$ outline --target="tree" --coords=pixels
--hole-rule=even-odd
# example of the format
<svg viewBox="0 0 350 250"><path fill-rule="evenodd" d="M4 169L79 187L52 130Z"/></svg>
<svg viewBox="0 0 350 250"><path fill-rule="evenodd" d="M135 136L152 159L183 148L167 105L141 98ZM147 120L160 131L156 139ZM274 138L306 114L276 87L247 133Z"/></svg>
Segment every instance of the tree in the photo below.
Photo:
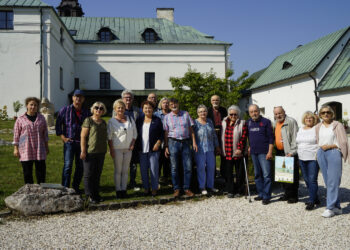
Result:
<svg viewBox="0 0 350 250"><path fill-rule="evenodd" d="M171 77L170 81L174 90L173 97L179 100L181 109L188 111L192 117L197 117L197 109L198 105L203 104L210 108L210 99L212 95L219 95L221 99L221 106L227 107L233 104L237 104L239 99L241 96L241 91L249 86L254 80L248 77L248 71L245 71L240 77L235 80L230 78L233 74L233 70L228 70L225 78L220 78L212 71L205 73L198 72L190 67L183 77Z"/></svg>
<svg viewBox="0 0 350 250"><path fill-rule="evenodd" d="M23 107L23 103L22 105L18 99L17 101L13 102L13 107L14 111L16 114L15 116L17 117L17 114L22 107Z"/></svg>

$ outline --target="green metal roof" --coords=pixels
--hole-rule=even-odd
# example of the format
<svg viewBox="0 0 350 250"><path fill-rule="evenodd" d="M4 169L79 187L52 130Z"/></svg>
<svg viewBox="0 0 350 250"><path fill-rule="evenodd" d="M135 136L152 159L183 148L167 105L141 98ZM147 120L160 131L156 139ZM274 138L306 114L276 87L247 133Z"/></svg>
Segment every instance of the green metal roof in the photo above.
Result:
<svg viewBox="0 0 350 250"><path fill-rule="evenodd" d="M261 88L262 87L305 74L313 72L316 68L344 34L350 29L347 27L305 45L299 47L289 52L277 57L268 67L265 71L250 88L251 89ZM282 68L285 66L285 69Z"/></svg>
<svg viewBox="0 0 350 250"><path fill-rule="evenodd" d="M148 28L152 28L158 35L160 39L156 41L156 44L220 44L231 45L230 43L214 40L213 37L200 32L191 27L178 25L166 19L150 18L125 18L103 17L60 17L69 30L77 30L77 34L73 37L77 43L106 43L99 41L97 34L101 28L105 27L110 28L111 32L118 38L107 43L127 44L146 44L142 37L142 33Z"/></svg>
<svg viewBox="0 0 350 250"><path fill-rule="evenodd" d="M0 0L0 7L50 7L49 5L39 0Z"/></svg>
<svg viewBox="0 0 350 250"><path fill-rule="evenodd" d="M249 78L253 78L255 81L265 72L267 68L265 68L260 70L256 72L255 72L249 76Z"/></svg>
<svg viewBox="0 0 350 250"><path fill-rule="evenodd" d="M326 75L321 81L317 89L317 91L323 92L321 91L323 91L339 89L343 88L350 87L350 39L347 44L338 58L332 67L327 73Z"/></svg>

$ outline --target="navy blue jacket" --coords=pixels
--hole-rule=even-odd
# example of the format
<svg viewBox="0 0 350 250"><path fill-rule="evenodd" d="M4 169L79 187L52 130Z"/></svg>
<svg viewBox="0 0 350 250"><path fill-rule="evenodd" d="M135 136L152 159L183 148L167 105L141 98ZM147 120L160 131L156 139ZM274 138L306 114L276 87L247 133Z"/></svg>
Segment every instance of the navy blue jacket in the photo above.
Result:
<svg viewBox="0 0 350 250"><path fill-rule="evenodd" d="M250 147L250 150L251 154L267 154L269 148L269 144L274 144L274 139L272 127L271 122L270 120L260 116L258 120L254 121L251 119L248 120L248 135Z"/></svg>
<svg viewBox="0 0 350 250"><path fill-rule="evenodd" d="M149 136L149 146L150 152L152 152L154 146L158 140L159 140L163 141L164 135L162 120L154 115L152 115L152 119L150 127ZM144 122L145 115L143 114L142 114L137 118L136 123L137 130L138 136L135 145L136 150L138 151L142 151L142 129ZM160 151L161 147L159 147Z"/></svg>

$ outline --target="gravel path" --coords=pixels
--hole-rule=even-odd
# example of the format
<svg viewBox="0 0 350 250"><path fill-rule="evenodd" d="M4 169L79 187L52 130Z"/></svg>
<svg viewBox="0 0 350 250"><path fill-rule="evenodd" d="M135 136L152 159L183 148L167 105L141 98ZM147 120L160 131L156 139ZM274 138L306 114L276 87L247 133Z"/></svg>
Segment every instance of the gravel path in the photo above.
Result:
<svg viewBox="0 0 350 250"><path fill-rule="evenodd" d="M125 209L113 211L108 211L49 216L26 220L9 220L0 225L0 249L17 248L83 248L106 249L204 249L251 249L255 248L274 249L297 249L301 248L314 249L350 249L350 165L345 165L343 173L341 195L342 205L344 214L327 219L321 217L325 204L325 191L321 174L319 179L320 185L321 207L311 211L305 211L306 189L302 183L300 188L301 202L294 204L289 204L277 201L276 192L272 203L264 207L259 201L250 203L244 197L232 199L224 198L212 198L201 201L180 202L172 205L164 205L150 206L134 209Z"/></svg>

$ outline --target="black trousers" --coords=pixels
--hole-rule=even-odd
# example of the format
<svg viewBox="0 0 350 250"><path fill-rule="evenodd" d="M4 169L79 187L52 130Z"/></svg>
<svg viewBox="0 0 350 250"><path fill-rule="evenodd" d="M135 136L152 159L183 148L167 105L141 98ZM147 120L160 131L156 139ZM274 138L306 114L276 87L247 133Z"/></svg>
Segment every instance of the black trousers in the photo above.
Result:
<svg viewBox="0 0 350 250"><path fill-rule="evenodd" d="M171 177L170 159L165 157L165 148L162 148L160 153L159 162L159 177L161 177L161 174L163 168L163 177L167 178Z"/></svg>
<svg viewBox="0 0 350 250"><path fill-rule="evenodd" d="M286 198L293 198L298 199L299 178L299 172L298 157L296 156L294 156L294 172L293 179L294 179L293 183L282 183L283 188L285 193ZM283 150L280 150L276 149L276 156L285 156L285 154Z"/></svg>
<svg viewBox="0 0 350 250"><path fill-rule="evenodd" d="M46 173L46 165L45 160L34 160L30 161L21 161L22 167L23 168L24 180L25 184L32 184L34 183L33 178L33 173L32 175L33 169L33 164L35 164L35 173L37 181L38 184L43 183L45 183Z"/></svg>
<svg viewBox="0 0 350 250"><path fill-rule="evenodd" d="M93 199L97 200L100 196L99 195L100 179L103 167L105 157L105 153L100 153L102 154L88 154L83 162L84 168L84 186L85 194Z"/></svg>
<svg viewBox="0 0 350 250"><path fill-rule="evenodd" d="M236 160L225 160L225 168L226 172L225 177L225 191L232 194L236 193L243 194L245 193L245 172L242 158L240 158ZM233 167L235 171L235 178L236 180L234 182L233 173Z"/></svg>

